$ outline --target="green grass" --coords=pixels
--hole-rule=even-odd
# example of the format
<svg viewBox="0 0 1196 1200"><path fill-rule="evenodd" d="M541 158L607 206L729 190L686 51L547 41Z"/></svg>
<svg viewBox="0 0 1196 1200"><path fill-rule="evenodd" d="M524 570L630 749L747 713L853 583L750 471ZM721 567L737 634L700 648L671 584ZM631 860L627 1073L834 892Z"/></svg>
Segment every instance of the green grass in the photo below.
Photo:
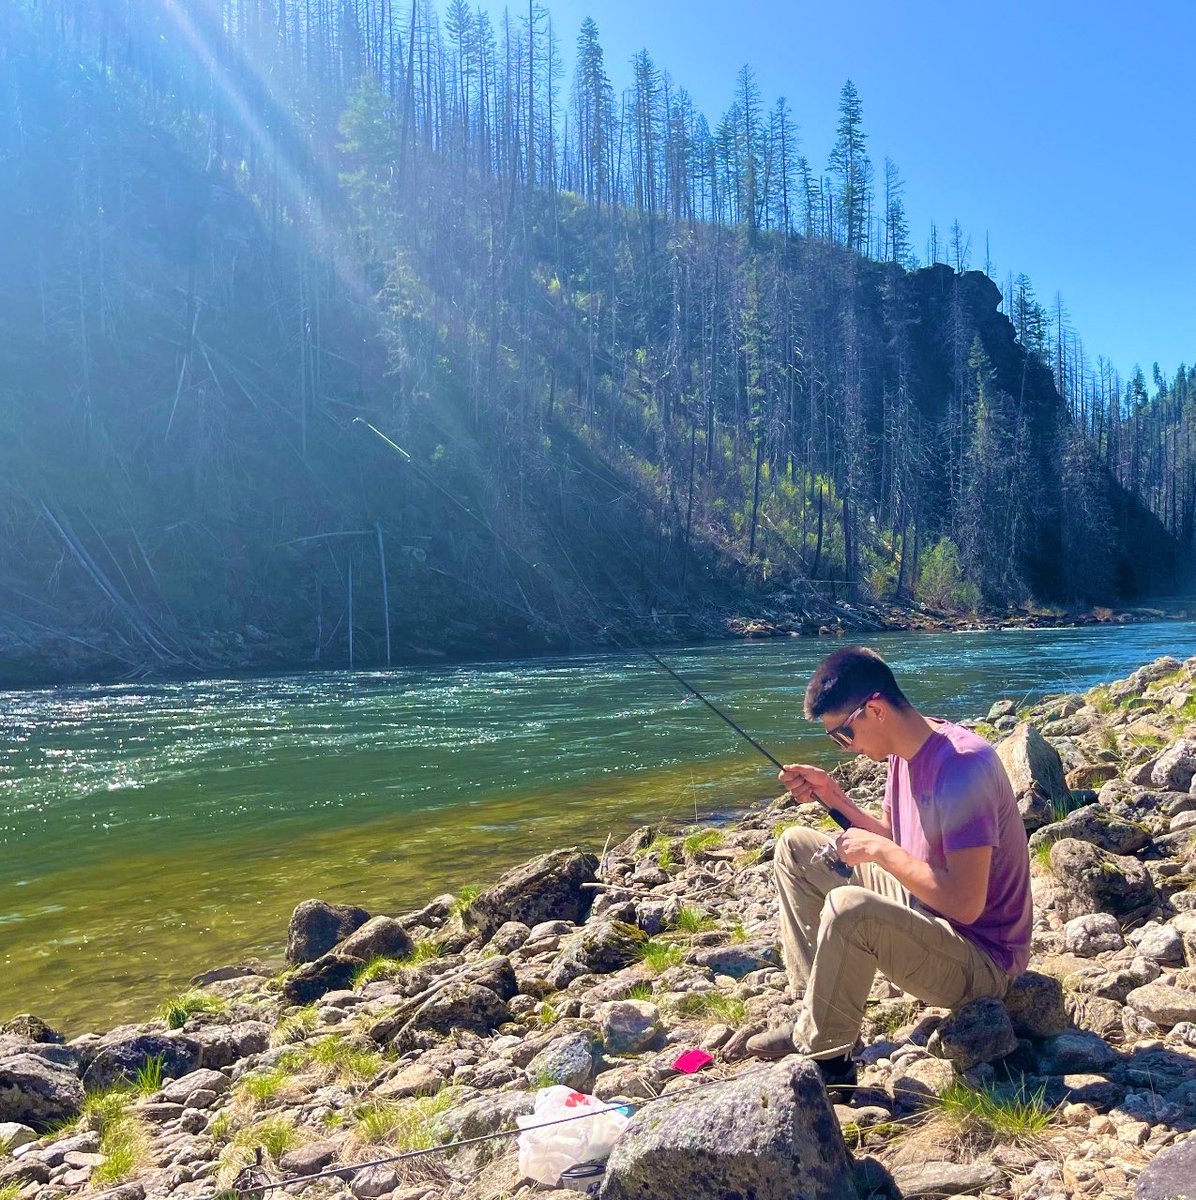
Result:
<svg viewBox="0 0 1196 1200"><path fill-rule="evenodd" d="M290 1073L279 1064L271 1068L248 1073L241 1078L235 1086L234 1097L246 1099L253 1106L265 1104L275 1097L289 1081L291 1077Z"/></svg>
<svg viewBox="0 0 1196 1200"><path fill-rule="evenodd" d="M654 990L651 983L644 981L632 985L627 991L625 999L644 1001L652 1001L654 994Z"/></svg>
<svg viewBox="0 0 1196 1200"><path fill-rule="evenodd" d="M278 1023L272 1036L273 1045L282 1045L302 1041L315 1029L318 1018L316 1004L310 1004L301 1007Z"/></svg>
<svg viewBox="0 0 1196 1200"><path fill-rule="evenodd" d="M773 824L770 831L771 836L775 839L780 837L787 829L799 826L803 823L796 821L780 821Z"/></svg>
<svg viewBox="0 0 1196 1200"><path fill-rule="evenodd" d="M673 924L676 929L692 934L713 928L716 923L714 919L700 909L690 906L683 906L679 911Z"/></svg>
<svg viewBox="0 0 1196 1200"><path fill-rule="evenodd" d="M76 1124L78 1128L91 1130L103 1137L106 1129L119 1123L126 1118L133 1098L133 1093L127 1084L120 1083L104 1089L88 1092Z"/></svg>
<svg viewBox="0 0 1196 1200"><path fill-rule="evenodd" d="M337 1035L325 1035L307 1044L312 1064L323 1069L326 1075L346 1082L370 1080L381 1070L384 1059L381 1053L356 1046Z"/></svg>
<svg viewBox="0 0 1196 1200"><path fill-rule="evenodd" d="M433 1146L432 1121L447 1110L453 1102L453 1089L447 1088L431 1096L395 1102L377 1101L357 1110L354 1131L360 1139L370 1143L385 1143L399 1150L425 1149Z"/></svg>
<svg viewBox="0 0 1196 1200"><path fill-rule="evenodd" d="M675 1007L681 1017L692 1017L733 1026L741 1024L746 1014L746 1005L744 1001L735 999L715 990L685 993Z"/></svg>
<svg viewBox="0 0 1196 1200"><path fill-rule="evenodd" d="M685 853L691 855L706 850L716 848L722 845L724 839L721 831L714 829L707 829L690 834L684 838L682 845Z"/></svg>
<svg viewBox="0 0 1196 1200"><path fill-rule="evenodd" d="M1043 838L1035 847L1031 855L1031 864L1044 873L1051 873L1053 869L1050 854L1053 843L1050 838Z"/></svg>
<svg viewBox="0 0 1196 1200"><path fill-rule="evenodd" d="M937 1099L935 1106L941 1115L965 1137L1003 1143L1028 1141L1043 1133L1052 1120L1054 1108L1044 1102L1045 1086L1031 1093L1022 1089L1010 1094L990 1088L972 1088L960 1080L951 1084Z"/></svg>
<svg viewBox="0 0 1196 1200"><path fill-rule="evenodd" d="M98 1153L103 1154L103 1160L94 1168L90 1178L91 1184L106 1185L114 1184L130 1179L142 1171L149 1163L149 1132L144 1123L127 1113L118 1120L109 1122L101 1135Z"/></svg>
<svg viewBox="0 0 1196 1200"><path fill-rule="evenodd" d="M400 961L405 966L411 966L441 958L444 954L444 947L439 941L430 937L426 937L417 940L413 945L412 951Z"/></svg>
<svg viewBox="0 0 1196 1200"><path fill-rule="evenodd" d="M216 1180L219 1187L227 1187L243 1167L253 1162L259 1145L276 1163L282 1154L300 1143L302 1137L295 1125L285 1117L276 1115L266 1117L237 1131L221 1152Z"/></svg>
<svg viewBox="0 0 1196 1200"><path fill-rule="evenodd" d="M459 916L483 890L479 885L469 885L461 889L457 894L450 908L450 916Z"/></svg>
<svg viewBox="0 0 1196 1200"><path fill-rule="evenodd" d="M1085 698L1100 716L1109 715L1116 707L1116 703L1109 694L1109 689L1107 685L1099 685L1089 690Z"/></svg>
<svg viewBox="0 0 1196 1200"><path fill-rule="evenodd" d="M662 870L666 870L676 865L676 859L673 847L674 839L664 835L659 835L645 848L644 853L655 857L657 864Z"/></svg>
<svg viewBox="0 0 1196 1200"><path fill-rule="evenodd" d="M14 1200L23 1188L24 1184L19 1180L0 1185L0 1200Z"/></svg>
<svg viewBox="0 0 1196 1200"><path fill-rule="evenodd" d="M163 1055L159 1054L147 1058L146 1062L137 1070L132 1081L133 1091L142 1096L149 1095L161 1089L163 1070Z"/></svg>
<svg viewBox="0 0 1196 1200"><path fill-rule="evenodd" d="M393 978L396 974L408 965L407 960L379 955L372 957L354 974L351 987L356 988L379 979Z"/></svg>
<svg viewBox="0 0 1196 1200"><path fill-rule="evenodd" d="M227 1002L221 997L193 989L170 998L163 1003L158 1012L158 1017L171 1029L181 1028L192 1015L199 1013L221 1013L227 1008Z"/></svg>
<svg viewBox="0 0 1196 1200"><path fill-rule="evenodd" d="M548 1025L555 1021L557 1017L557 1011L550 1001L545 998L541 1003L536 1011L536 1015L541 1024Z"/></svg>
<svg viewBox="0 0 1196 1200"><path fill-rule="evenodd" d="M742 943L746 941L747 937L747 932L742 922L736 922L731 926L730 933L733 942L738 943Z"/></svg>
<svg viewBox="0 0 1196 1200"><path fill-rule="evenodd" d="M639 958L655 975L682 963L682 952L681 947L672 942L649 938L639 948Z"/></svg>

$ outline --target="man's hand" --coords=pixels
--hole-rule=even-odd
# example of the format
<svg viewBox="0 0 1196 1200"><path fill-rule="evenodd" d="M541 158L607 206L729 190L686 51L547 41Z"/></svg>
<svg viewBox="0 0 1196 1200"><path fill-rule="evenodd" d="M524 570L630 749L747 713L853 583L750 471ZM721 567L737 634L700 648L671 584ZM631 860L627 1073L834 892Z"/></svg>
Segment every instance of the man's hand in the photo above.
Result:
<svg viewBox="0 0 1196 1200"><path fill-rule="evenodd" d="M803 803L813 800L817 800L827 807L843 808L847 799L841 789L825 770L809 764L788 764L778 773L778 778L782 785L796 800Z"/></svg>
<svg viewBox="0 0 1196 1200"><path fill-rule="evenodd" d="M879 861L880 857L893 847L892 841L876 833L853 827L840 834L836 841L836 849L842 861L852 867L862 862Z"/></svg>

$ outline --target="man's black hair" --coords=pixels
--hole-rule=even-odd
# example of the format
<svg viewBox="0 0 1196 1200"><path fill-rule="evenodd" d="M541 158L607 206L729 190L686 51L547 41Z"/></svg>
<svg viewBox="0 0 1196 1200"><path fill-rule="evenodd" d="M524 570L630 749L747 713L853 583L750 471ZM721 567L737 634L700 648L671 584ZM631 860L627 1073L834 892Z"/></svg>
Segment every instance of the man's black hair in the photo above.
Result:
<svg viewBox="0 0 1196 1200"><path fill-rule="evenodd" d="M804 713L807 718L816 718L829 712L849 711L875 693L880 695L896 708L909 708L910 703L898 685L890 668L876 651L862 646L848 646L834 651L818 664L806 688L804 699Z"/></svg>

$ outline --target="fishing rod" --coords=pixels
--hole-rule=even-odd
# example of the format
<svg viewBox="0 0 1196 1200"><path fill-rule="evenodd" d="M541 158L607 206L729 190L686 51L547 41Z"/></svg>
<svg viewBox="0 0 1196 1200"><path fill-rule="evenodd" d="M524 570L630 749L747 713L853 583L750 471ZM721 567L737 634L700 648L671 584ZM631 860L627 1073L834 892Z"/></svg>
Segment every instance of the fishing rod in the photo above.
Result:
<svg viewBox="0 0 1196 1200"><path fill-rule="evenodd" d="M367 429L396 454L420 478L451 501L459 509L479 524L493 537L554 586L553 581L542 573L538 564L530 563L525 556L507 542L491 524L461 501L415 461L411 455L386 435L362 417L355 417L351 424ZM642 653L727 725L779 771L784 771L784 764L724 711L650 649L631 636L632 647ZM851 828L851 823L844 814L828 804L824 804L830 815L842 829ZM573 571L581 587L598 611L601 607L574 566Z"/></svg>

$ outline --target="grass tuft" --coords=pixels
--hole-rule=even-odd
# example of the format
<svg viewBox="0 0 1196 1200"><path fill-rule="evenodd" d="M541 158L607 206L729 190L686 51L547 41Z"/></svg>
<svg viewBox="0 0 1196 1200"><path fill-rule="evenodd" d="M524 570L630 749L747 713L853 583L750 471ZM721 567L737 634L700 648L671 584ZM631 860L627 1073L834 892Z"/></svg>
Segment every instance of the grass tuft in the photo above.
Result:
<svg viewBox="0 0 1196 1200"><path fill-rule="evenodd" d="M237 1131L221 1152L216 1180L218 1187L228 1187L243 1167L255 1161L258 1146L276 1162L285 1151L299 1144L301 1140L300 1132L291 1121L279 1115L266 1117Z"/></svg>
<svg viewBox="0 0 1196 1200"><path fill-rule="evenodd" d="M432 1125L433 1119L449 1109L454 1099L452 1088L446 1088L432 1096L418 1097L398 1102L376 1101L357 1110L354 1133L359 1140L372 1144L384 1143L400 1151L430 1148L434 1143Z"/></svg>
<svg viewBox="0 0 1196 1200"><path fill-rule="evenodd" d="M133 1091L139 1095L149 1095L160 1090L163 1076L163 1054L158 1054L148 1058L135 1074L132 1083Z"/></svg>
<svg viewBox="0 0 1196 1200"><path fill-rule="evenodd" d="M408 965L407 960L379 955L370 958L354 975L351 986L357 988L379 979L391 979Z"/></svg>
<svg viewBox="0 0 1196 1200"><path fill-rule="evenodd" d="M961 1081L955 1081L939 1096L936 1106L943 1118L956 1128L963 1139L970 1142L1011 1143L1021 1144L1032 1141L1046 1130L1054 1115L1054 1108L1044 1102L1045 1086L1029 1094L1023 1088L1009 1093L991 1088L973 1088Z"/></svg>
<svg viewBox="0 0 1196 1200"><path fill-rule="evenodd" d="M689 855L721 846L724 840L722 832L716 829L707 829L687 835L682 842L684 852Z"/></svg>
<svg viewBox="0 0 1196 1200"><path fill-rule="evenodd" d="M655 975L682 963L682 952L681 947L672 942L663 941L659 939L649 938L639 947L639 958Z"/></svg>
<svg viewBox="0 0 1196 1200"><path fill-rule="evenodd" d="M629 999L643 1001L652 1001L654 994L653 986L650 982L644 981L632 985L628 988L625 999Z"/></svg>
<svg viewBox="0 0 1196 1200"><path fill-rule="evenodd" d="M381 1053L359 1047L337 1035L333 1034L321 1037L309 1043L308 1048L312 1063L321 1069L327 1077L344 1082L357 1082L372 1079L381 1068L384 1060Z"/></svg>
<svg viewBox="0 0 1196 1200"><path fill-rule="evenodd" d="M746 1005L744 1001L730 997L716 990L684 993L676 1006L676 1010L680 1016L696 1018L713 1023L725 1024L733 1027L742 1024L746 1014Z"/></svg>
<svg viewBox="0 0 1196 1200"><path fill-rule="evenodd" d="M680 909L674 922L674 928L692 934L713 928L716 923L714 919L700 909L690 906L685 906Z"/></svg>
<svg viewBox="0 0 1196 1200"><path fill-rule="evenodd" d="M15 1200L25 1184L18 1180L0 1184L0 1200Z"/></svg>
<svg viewBox="0 0 1196 1200"><path fill-rule="evenodd" d="M271 1038L273 1045L285 1045L305 1040L315 1029L318 1018L316 1004L309 1004L301 1007L278 1023Z"/></svg>
<svg viewBox="0 0 1196 1200"><path fill-rule="evenodd" d="M227 1002L221 997L193 989L170 998L163 1003L158 1012L159 1019L163 1020L170 1029L180 1029L192 1015L199 1013L221 1013L227 1008Z"/></svg>
<svg viewBox="0 0 1196 1200"><path fill-rule="evenodd" d="M450 916L459 916L466 910L483 889L477 885L468 885L458 892L450 908Z"/></svg>

